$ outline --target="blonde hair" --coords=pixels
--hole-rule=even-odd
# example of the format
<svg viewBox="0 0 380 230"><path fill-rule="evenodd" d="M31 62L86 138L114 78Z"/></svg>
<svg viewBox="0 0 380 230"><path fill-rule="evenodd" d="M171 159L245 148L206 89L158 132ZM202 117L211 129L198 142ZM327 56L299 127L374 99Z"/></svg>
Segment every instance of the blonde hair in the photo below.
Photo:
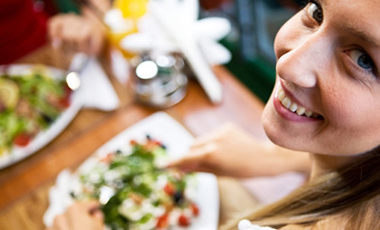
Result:
<svg viewBox="0 0 380 230"><path fill-rule="evenodd" d="M351 229L356 230L363 229L380 229L380 170L380 147L373 150L358 157L357 161L349 166L339 171L328 173L311 182L305 184L285 198L245 217L256 224L270 226L275 228L279 228L291 224L298 224L307 226L311 226L315 225L319 222L335 216L343 216L346 221L344 229ZM236 229L237 221L232 221L227 229Z"/></svg>

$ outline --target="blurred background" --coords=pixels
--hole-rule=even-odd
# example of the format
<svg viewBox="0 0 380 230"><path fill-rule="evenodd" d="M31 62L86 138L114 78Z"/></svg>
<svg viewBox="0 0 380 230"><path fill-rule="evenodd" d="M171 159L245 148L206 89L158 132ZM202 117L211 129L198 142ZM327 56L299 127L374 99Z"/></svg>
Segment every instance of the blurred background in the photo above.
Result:
<svg viewBox="0 0 380 230"><path fill-rule="evenodd" d="M283 23L302 7L304 0L200 0L201 7L200 18L215 16L220 16L229 19L232 25L232 32L220 42L232 53L232 60L225 66L243 83L264 102L268 101L275 79L275 57L273 49L273 43L276 33ZM45 4L43 0L35 0L35 5L53 8L62 13L72 12L79 13L77 4L78 0L53 0L54 7Z"/></svg>
<svg viewBox="0 0 380 230"><path fill-rule="evenodd" d="M232 32L221 43L228 48L232 54L232 60L226 66L231 72L264 102L268 101L275 79L275 63L276 59L274 54L273 45L274 39L277 32L284 23L304 5L303 0L200 0L203 8L201 17L212 15L219 15L227 18L231 21L233 28Z"/></svg>

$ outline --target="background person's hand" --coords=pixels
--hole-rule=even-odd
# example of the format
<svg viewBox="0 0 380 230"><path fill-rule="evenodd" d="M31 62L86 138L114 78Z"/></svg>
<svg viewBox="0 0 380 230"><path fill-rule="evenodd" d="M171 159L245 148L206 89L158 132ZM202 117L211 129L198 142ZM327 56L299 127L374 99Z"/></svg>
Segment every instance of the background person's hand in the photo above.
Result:
<svg viewBox="0 0 380 230"><path fill-rule="evenodd" d="M48 26L48 35L53 47L56 48L61 48L65 50L69 50L75 52L84 52L91 55L97 55L101 53L104 44L105 38L105 31L101 24L94 18L68 13L70 14L60 14L56 15L49 19Z"/></svg>
<svg viewBox="0 0 380 230"><path fill-rule="evenodd" d="M65 213L56 217L54 220L53 226L46 230L103 230L104 228L103 213L99 209L99 203L95 201L86 201L82 202L75 203L69 207Z"/></svg>
<svg viewBox="0 0 380 230"><path fill-rule="evenodd" d="M208 135L197 138L194 143L189 152L184 158L171 162L168 167L177 167L187 172L193 171L208 172L223 176L242 177L265 176L270 176L289 171L297 171L308 172L309 168L309 155L304 153L291 151L278 147L271 143L256 139L246 132L231 124L226 124L216 131Z"/></svg>

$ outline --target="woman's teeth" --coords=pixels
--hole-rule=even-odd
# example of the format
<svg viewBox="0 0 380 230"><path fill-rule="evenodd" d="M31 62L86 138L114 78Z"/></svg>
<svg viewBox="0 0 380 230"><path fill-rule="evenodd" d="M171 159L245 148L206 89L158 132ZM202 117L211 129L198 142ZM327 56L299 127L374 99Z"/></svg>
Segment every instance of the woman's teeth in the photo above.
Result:
<svg viewBox="0 0 380 230"><path fill-rule="evenodd" d="M319 115L301 106L297 105L297 103L293 102L287 97L286 96L284 90L281 88L279 88L278 93L278 98L283 106L285 107L292 112L297 114L300 116L312 117L316 118L320 116Z"/></svg>

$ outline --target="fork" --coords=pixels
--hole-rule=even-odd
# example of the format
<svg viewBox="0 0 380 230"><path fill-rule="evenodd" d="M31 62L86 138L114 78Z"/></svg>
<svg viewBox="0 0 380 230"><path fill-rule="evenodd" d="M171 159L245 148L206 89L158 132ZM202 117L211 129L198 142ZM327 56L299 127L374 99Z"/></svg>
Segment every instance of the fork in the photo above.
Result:
<svg viewBox="0 0 380 230"><path fill-rule="evenodd" d="M80 77L80 73L84 68L86 64L88 61L88 55L82 52L79 52L74 55L71 62L70 66L66 74L66 78L65 79L68 87L72 90L76 90L80 87L81 83Z"/></svg>

